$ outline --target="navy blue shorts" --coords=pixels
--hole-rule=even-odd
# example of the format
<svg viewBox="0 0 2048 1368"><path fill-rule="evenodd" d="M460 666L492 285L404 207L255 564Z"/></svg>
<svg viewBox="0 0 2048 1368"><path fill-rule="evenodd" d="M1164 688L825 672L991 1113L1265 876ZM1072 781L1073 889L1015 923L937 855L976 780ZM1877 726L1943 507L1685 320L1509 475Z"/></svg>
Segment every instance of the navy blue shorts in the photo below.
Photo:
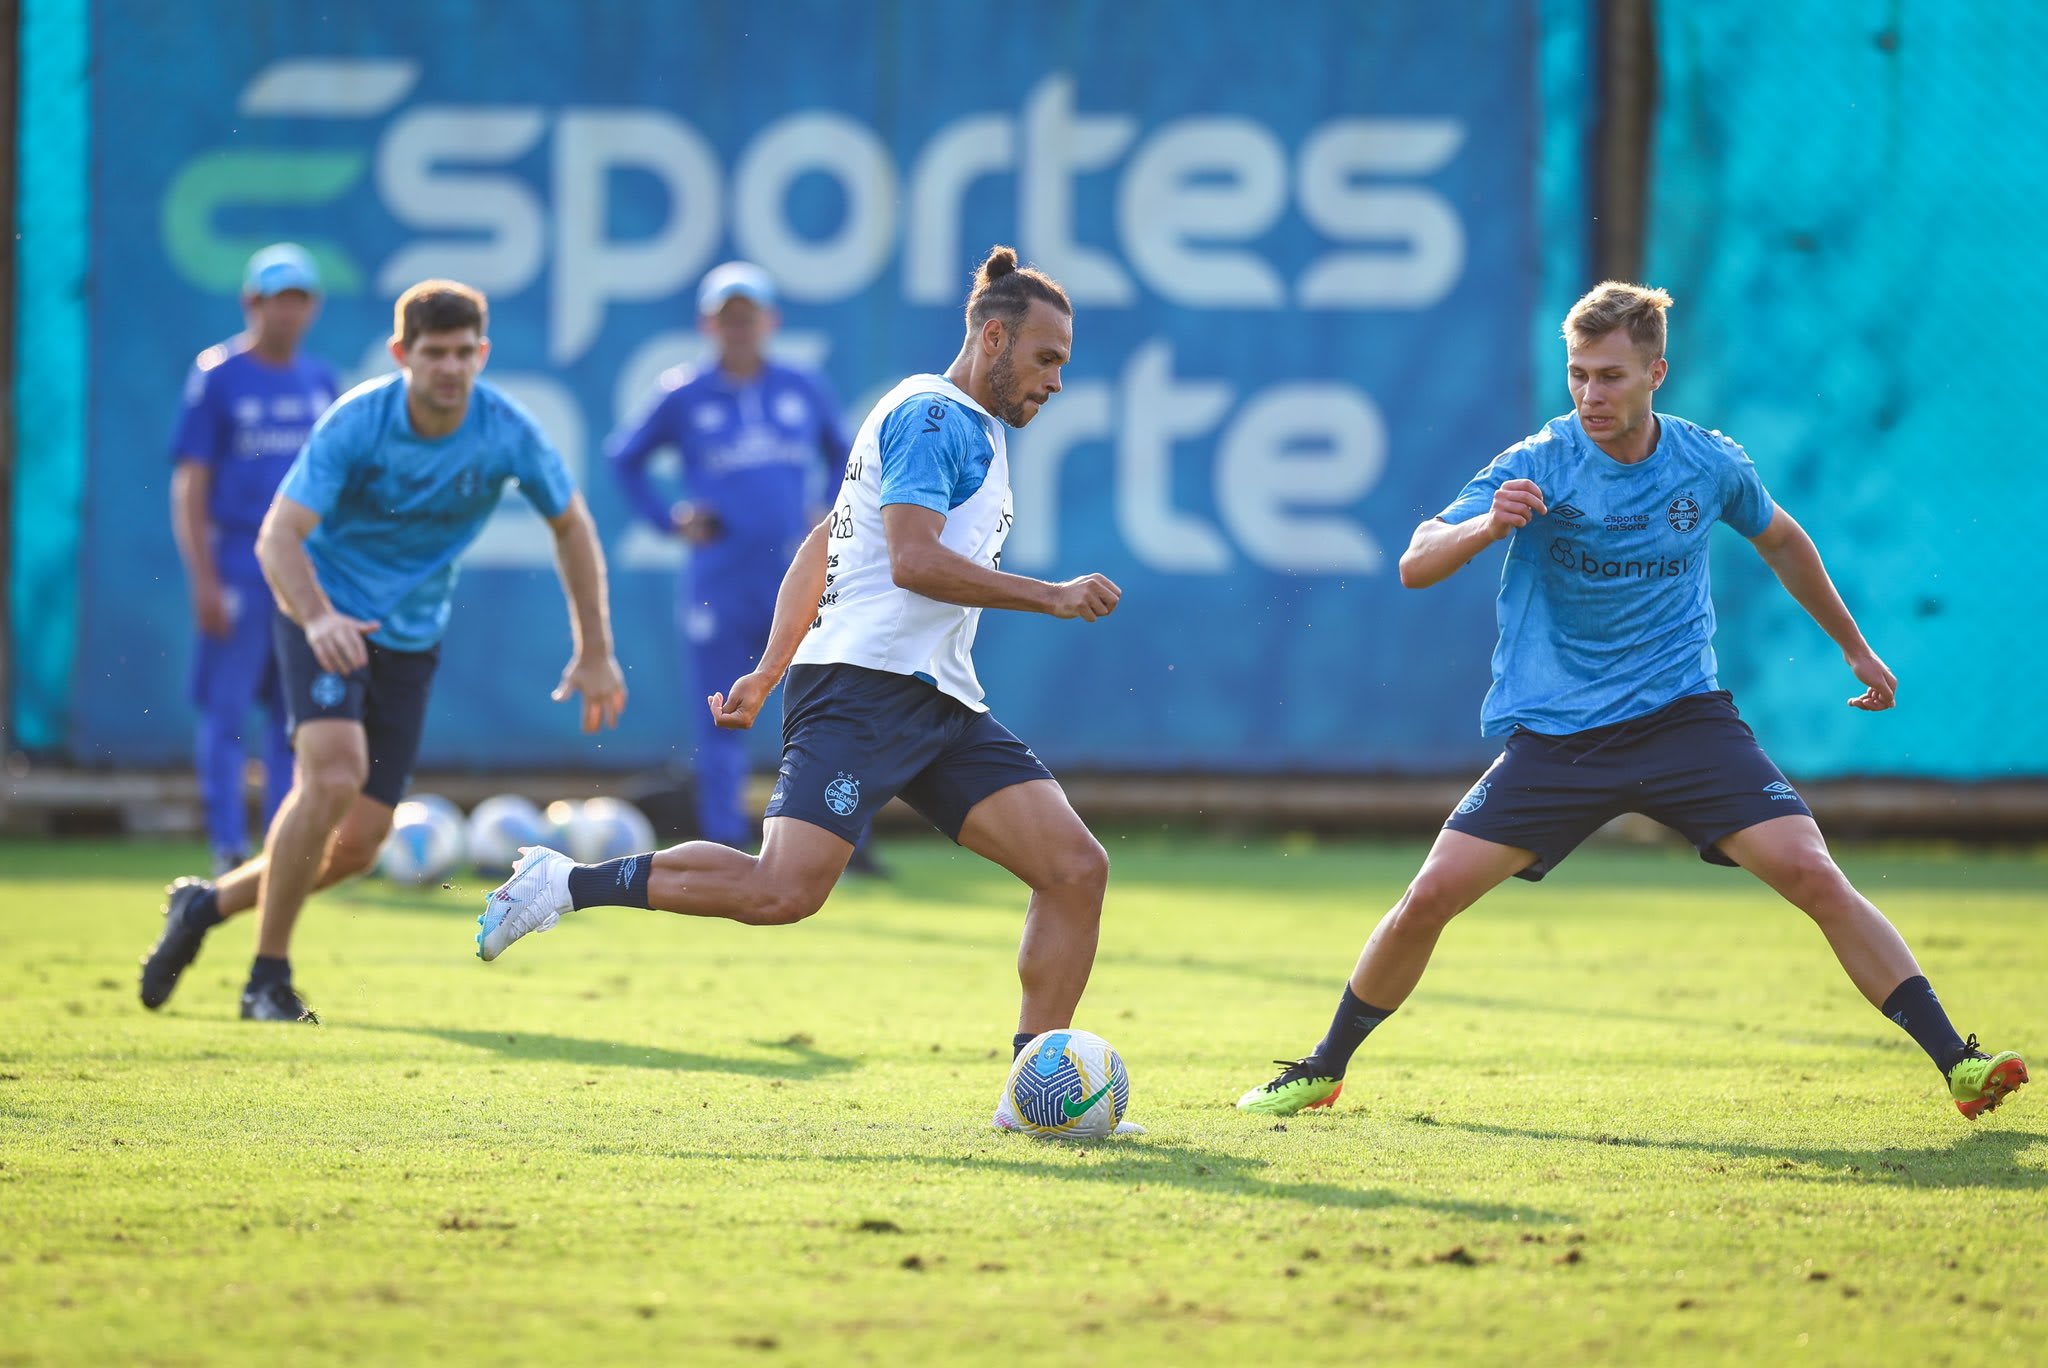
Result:
<svg viewBox="0 0 2048 1368"><path fill-rule="evenodd" d="M432 680L438 662L439 646L423 652L401 652L367 641L368 664L344 676L327 671L318 662L302 629L282 613L275 615L274 642L291 732L311 720L344 720L360 722L365 731L370 768L361 792L394 808L403 799L419 750Z"/></svg>
<svg viewBox="0 0 2048 1368"><path fill-rule="evenodd" d="M1538 881L1593 832L1622 813L1642 813L1680 832L1710 864L1734 865L1716 846L1721 839L1770 819L1795 814L1811 816L1810 810L1759 745L1725 690L1686 696L1644 716L1560 737L1519 729L1508 738L1504 751L1446 821L1445 828L1535 853L1538 859L1518 877Z"/></svg>
<svg viewBox="0 0 2048 1368"><path fill-rule="evenodd" d="M843 664L792 666L784 683L783 762L764 816L798 818L855 842L876 811L897 796L955 842L971 809L986 797L1012 785L1054 777L1041 761L989 713L972 710L919 678Z"/></svg>

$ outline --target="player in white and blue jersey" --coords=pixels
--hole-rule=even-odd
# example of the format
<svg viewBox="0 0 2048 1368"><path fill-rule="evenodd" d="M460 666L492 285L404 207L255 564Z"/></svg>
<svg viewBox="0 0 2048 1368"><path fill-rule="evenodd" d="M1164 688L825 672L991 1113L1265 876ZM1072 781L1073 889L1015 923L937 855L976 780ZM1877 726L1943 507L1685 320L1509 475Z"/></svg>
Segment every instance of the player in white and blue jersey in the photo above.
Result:
<svg viewBox="0 0 2048 1368"><path fill-rule="evenodd" d="M1619 814L1639 811L1681 831L1708 862L1746 868L1814 920L1857 989L1919 1044L1941 1072L1960 1112L1973 1119L2028 1079L2024 1061L2012 1051L1989 1055L1958 1035L1899 933L1838 869L1807 806L1763 751L1716 679L1706 535L1720 521L1748 539L1791 595L1837 645L1862 690L1848 706L1877 713L1895 705L1896 679L1863 638L1806 532L1768 494L1748 456L1728 437L1654 410L1651 398L1666 376L1665 292L1608 281L1581 298L1563 324L1574 410L1495 458L1439 515L1419 526L1399 566L1403 586L1419 589L1443 580L1499 540L1509 542L1497 602L1498 641L1481 729L1505 738L1505 750L1453 812L1407 892L1371 933L1322 1042L1237 1103L1244 1110L1280 1116L1336 1101L1351 1054L1413 992L1448 921L1510 876L1538 881L1594 831Z"/></svg>
<svg viewBox="0 0 2048 1368"><path fill-rule="evenodd" d="M828 479L835 482L852 445L836 404L815 373L771 359L764 350L778 323L774 287L766 273L749 263L732 261L707 273L697 292L699 328L715 343L716 355L704 366L667 372L657 401L608 443L608 459L633 510L647 523L690 544L678 585L678 619L691 677L709 688L749 674L768 635L781 576L821 512ZM699 836L722 845L742 846L750 839L751 820L743 805L747 755L743 735L700 714L693 740L693 773ZM671 500L649 472L653 458L667 449L679 453L683 501Z"/></svg>
<svg viewBox="0 0 2048 1368"><path fill-rule="evenodd" d="M241 295L246 331L199 354L187 380L181 415L173 442L172 526L185 572L197 631L190 688L199 716L195 738L195 767L216 874L245 861L249 844L244 794L245 728L252 711L262 711L266 828L291 780L291 752L271 639L274 608L255 553L256 534L276 490L310 430L340 390L332 367L300 348L318 309L322 287L312 258L297 244L279 243L257 252L248 262Z"/></svg>
<svg viewBox="0 0 2048 1368"><path fill-rule="evenodd" d="M614 724L627 695L612 649L602 551L585 505L556 450L524 409L478 377L488 355L486 302L479 292L449 280L413 286L397 301L391 351L401 371L352 389L322 417L284 479L259 532L257 554L279 607L274 643L293 730L295 778L258 856L213 883L182 879L170 889L164 932L142 967L142 999L160 1007L214 925L227 916L260 906L257 952L240 1005L244 1019L312 1021L293 984L288 955L291 932L308 894L371 867L414 766L461 552L476 538L511 483L547 522L571 612L572 658L553 697L581 693L584 730Z"/></svg>
<svg viewBox="0 0 2048 1368"><path fill-rule="evenodd" d="M1004 429L1024 427L1057 391L1072 347L1072 309L1061 287L1000 246L982 263L966 307L967 338L946 374L915 375L892 388L859 428L829 517L809 534L782 580L761 664L706 701L723 727L748 728L786 671L782 769L766 811L760 856L702 841L586 867L550 850L532 850L485 903L477 954L492 961L526 933L548 929L571 909L623 905L763 925L790 924L817 912L844 870L870 814L898 795L956 842L1013 872L1032 890L1017 966L1023 991L1012 1054L1037 1034L1069 1025L1092 968L1108 871L1107 857L1042 762L989 713L970 653L982 609L999 608L1094 621L1115 610L1121 591L1100 574L1054 584L1002 571L999 558L1013 518Z"/></svg>

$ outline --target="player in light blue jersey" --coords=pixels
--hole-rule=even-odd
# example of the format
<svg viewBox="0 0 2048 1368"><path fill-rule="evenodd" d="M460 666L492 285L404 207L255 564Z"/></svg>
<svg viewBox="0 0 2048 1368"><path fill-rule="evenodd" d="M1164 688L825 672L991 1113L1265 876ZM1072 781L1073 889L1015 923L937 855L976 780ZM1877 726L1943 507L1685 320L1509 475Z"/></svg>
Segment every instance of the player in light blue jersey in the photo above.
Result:
<svg viewBox="0 0 2048 1368"><path fill-rule="evenodd" d="M662 393L644 413L613 436L606 449L610 465L635 512L652 527L689 543L678 586L678 618L691 676L708 690L751 672L769 630L781 575L822 512L826 479L836 482L852 444L835 402L814 372L772 359L765 349L779 322L773 285L766 273L747 262L730 262L706 274L696 296L699 328L717 348L708 365L664 373ZM697 835L722 845L741 846L750 840L751 819L742 804L747 758L743 735L699 714L692 743ZM649 472L654 457L667 449L680 455L682 500L672 500Z"/></svg>
<svg viewBox="0 0 2048 1368"><path fill-rule="evenodd" d="M553 534L557 566L571 609L572 658L553 694L558 701L581 693L584 730L614 725L627 695L612 649L602 552L587 510L556 451L524 409L478 377L489 351L484 296L452 281L426 281L397 301L391 351L401 370L357 387L326 412L287 474L259 533L257 553L280 610L274 642L293 728L296 775L258 856L213 883L185 879L172 886L162 936L142 966L142 1001L158 1008L196 955L204 934L225 917L260 905L257 951L240 1009L247 1020L312 1020L293 984L288 956L291 932L307 895L371 867L414 766L460 553L476 538L511 483L542 516Z"/></svg>
<svg viewBox="0 0 2048 1368"><path fill-rule="evenodd" d="M266 828L291 780L291 752L272 642L273 606L255 552L256 534L278 485L314 424L340 390L332 367L301 350L302 341L318 311L321 285L312 259L294 243L266 247L249 259L242 291L245 332L200 354L187 380L181 417L173 443L172 526L186 574L197 633L190 692L200 715L195 737L195 764L216 875L247 859L248 831L244 792L245 726L252 710L262 710Z"/></svg>
<svg viewBox="0 0 2048 1368"><path fill-rule="evenodd" d="M1000 246L983 262L968 300L963 347L945 374L912 375L877 403L861 426L829 517L809 534L783 578L760 664L706 701L722 727L748 728L786 671L782 768L767 810L760 856L701 840L600 865L578 865L554 851L533 849L484 903L476 953L492 961L523 936L553 927L566 912L596 906L639 907L763 926L793 923L818 911L842 874L871 813L897 795L955 841L1011 871L1032 890L1017 964L1022 994L1012 1054L1037 1034L1069 1025L1091 973L1108 873L1107 857L1044 764L988 711L970 652L982 609L999 608L1095 621L1115 610L1121 590L1100 574L1052 584L1001 570L1001 550L1012 523L1006 430L1026 425L1057 391L1072 347L1072 309L1061 287ZM996 1126L1013 1128L999 1107Z"/></svg>
<svg viewBox="0 0 2048 1368"><path fill-rule="evenodd" d="M1838 869L1806 804L1764 753L1716 679L1706 534L1719 521L1746 537L1792 596L1837 645L1861 689L1848 706L1877 713L1895 705L1896 679L1863 638L1806 532L1767 493L1747 455L1727 437L1653 410L1652 395L1665 379L1665 292L1609 281L1580 299L1563 324L1574 410L1497 457L1440 515L1418 527L1399 567L1406 588L1439 583L1496 542L1509 542L1497 601L1498 643L1481 721L1485 734L1506 737L1504 752L1453 812L1407 892L1371 933L1322 1042L1237 1102L1245 1110L1278 1116L1335 1102L1352 1053L1413 992L1448 921L1507 878L1541 879L1590 834L1618 814L1639 811L1681 831L1709 863L1742 866L1812 918L1856 987L1928 1053L1962 1114L1973 1119L2028 1079L2017 1053L1988 1054L1958 1035L1899 933Z"/></svg>

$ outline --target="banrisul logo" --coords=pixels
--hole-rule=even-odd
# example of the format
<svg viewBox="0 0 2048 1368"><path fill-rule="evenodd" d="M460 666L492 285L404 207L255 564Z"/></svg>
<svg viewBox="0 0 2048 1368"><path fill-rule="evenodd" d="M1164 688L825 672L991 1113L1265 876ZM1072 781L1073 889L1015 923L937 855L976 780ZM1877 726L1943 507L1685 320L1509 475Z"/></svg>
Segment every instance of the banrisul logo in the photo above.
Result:
<svg viewBox="0 0 2048 1368"><path fill-rule="evenodd" d="M1580 548L1566 538L1554 539L1549 550L1549 558L1558 565L1592 579L1662 579L1683 574L1689 568L1689 558L1617 558L1601 559Z"/></svg>

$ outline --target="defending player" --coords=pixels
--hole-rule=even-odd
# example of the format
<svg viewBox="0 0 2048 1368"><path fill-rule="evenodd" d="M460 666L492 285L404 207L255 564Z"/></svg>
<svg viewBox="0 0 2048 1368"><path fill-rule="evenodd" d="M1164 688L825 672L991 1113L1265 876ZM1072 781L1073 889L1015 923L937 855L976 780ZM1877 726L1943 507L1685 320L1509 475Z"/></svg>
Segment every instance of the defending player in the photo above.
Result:
<svg viewBox="0 0 2048 1368"><path fill-rule="evenodd" d="M478 377L488 355L487 304L479 291L437 279L414 286L397 300L391 351L401 371L356 387L323 416L284 480L260 533L257 552L280 609L275 645L294 730L296 776L258 857L214 883L180 879L169 891L164 932L142 967L143 1004L160 1007L210 929L225 917L261 905L257 952L240 1007L244 1019L316 1021L294 989L288 955L291 932L308 894L371 867L413 768L456 575L456 559L481 530L511 480L547 522L554 539L558 572L570 603L574 654L553 696L582 695L584 730L615 724L626 693L611 647L603 556L590 517L556 451L525 411Z"/></svg>
<svg viewBox="0 0 2048 1368"><path fill-rule="evenodd" d="M1039 1032L1069 1025L1093 966L1108 860L1043 763L987 711L969 652L982 608L1000 608L1094 621L1115 610L1121 590L1098 573L1054 584L1001 571L998 561L1012 518L1004 426L1022 428L1057 391L1072 344L1071 306L1060 286L998 246L981 266L966 306L966 339L947 373L906 378L876 405L859 430L832 513L806 539L783 579L761 665L707 701L722 726L747 728L786 670L783 765L766 813L760 857L703 841L587 867L545 848L531 848L484 906L476 953L491 961L528 932L547 930L572 909L621 905L770 926L796 922L818 911L839 877L870 814L897 795L951 838L1016 874L1032 891L1018 961L1023 998L1012 1053Z"/></svg>
<svg viewBox="0 0 2048 1368"><path fill-rule="evenodd" d="M633 509L649 524L690 544L678 587L678 623L687 645L691 675L708 688L751 672L769 632L779 583L795 552L823 509L822 477L836 483L851 444L837 407L817 375L770 358L764 351L779 322L773 286L766 273L749 263L732 261L706 274L696 295L699 328L716 346L714 361L694 371L667 372L658 401L608 443L608 459ZM749 842L751 821L742 804L747 765L744 738L706 713L696 718L694 772L698 835L735 848ZM672 503L658 491L648 469L653 456L667 448L679 452L687 501Z"/></svg>
<svg viewBox="0 0 2048 1368"><path fill-rule="evenodd" d="M276 490L314 423L340 391L334 372L324 361L301 352L301 342L319 309L320 283L314 262L297 244L281 243L259 250L248 262L242 292L245 332L200 354L188 378L179 426L173 444L172 525L186 574L197 632L190 694L199 714L195 740L195 766L216 875L247 859L248 827L244 793L245 725L252 708L262 710L266 828L291 781L292 757L272 643L274 608L257 559L255 536Z"/></svg>
<svg viewBox="0 0 2048 1368"><path fill-rule="evenodd" d="M1727 437L1653 410L1652 395L1664 379L1667 293L1609 281L1580 298L1563 323L1574 411L1498 456L1438 517L1419 525L1399 567L1404 587L1437 584L1498 540L1510 540L1497 603L1499 638L1482 719L1485 734L1507 736L1504 752L1457 807L1404 896L1381 920L1361 953L1327 1035L1310 1054L1238 1100L1240 1109L1278 1116L1335 1102L1353 1051L1412 993L1447 922L1509 876L1540 880L1592 832L1621 812L1642 812L1681 831L1710 863L1744 867L1814 919L1856 987L1926 1050L1963 1115L1974 1119L2028 1079L2024 1060L2011 1051L1988 1056L1956 1033L1900 934L1837 868L1806 805L1764 753L1715 678L1706 537L1717 519L1748 538L1790 594L1836 643L1863 690L1848 705L1874 713L1894 706L1896 679L1863 639L1806 533L1766 492L1745 452Z"/></svg>

